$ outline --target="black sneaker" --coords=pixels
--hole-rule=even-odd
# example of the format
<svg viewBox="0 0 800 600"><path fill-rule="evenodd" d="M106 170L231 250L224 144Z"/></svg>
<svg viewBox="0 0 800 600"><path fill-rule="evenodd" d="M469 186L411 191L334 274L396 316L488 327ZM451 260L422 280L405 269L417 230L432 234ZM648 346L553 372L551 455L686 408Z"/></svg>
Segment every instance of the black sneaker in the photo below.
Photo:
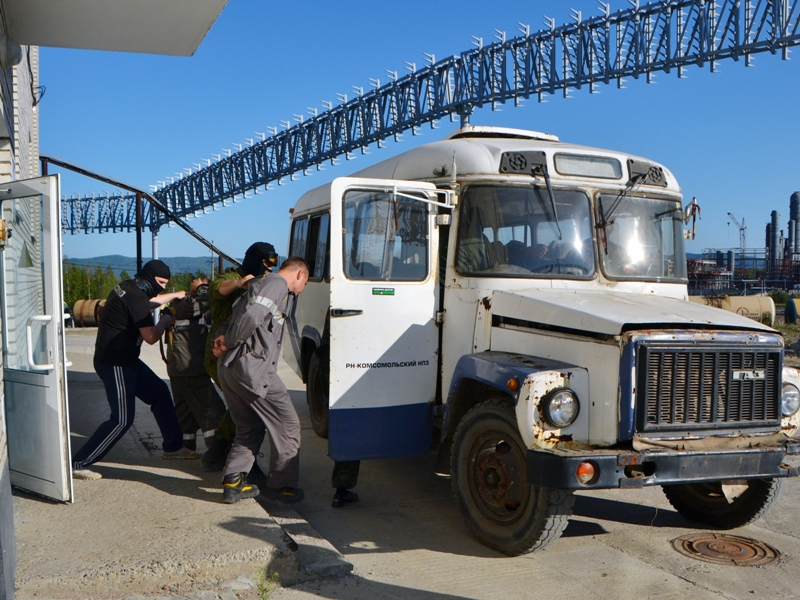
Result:
<svg viewBox="0 0 800 600"><path fill-rule="evenodd" d="M350 490L343 488L338 488L333 498L331 505L334 508L340 508L347 504L356 502L359 499L358 494Z"/></svg>
<svg viewBox="0 0 800 600"><path fill-rule="evenodd" d="M233 504L242 499L249 498L255 498L260 492L257 486L247 483L243 473L234 473L226 475L223 479L223 502L229 504Z"/></svg>
<svg viewBox="0 0 800 600"><path fill-rule="evenodd" d="M274 500L287 504L298 503L304 499L304 493L301 488L284 487L282 488L267 488L267 497Z"/></svg>

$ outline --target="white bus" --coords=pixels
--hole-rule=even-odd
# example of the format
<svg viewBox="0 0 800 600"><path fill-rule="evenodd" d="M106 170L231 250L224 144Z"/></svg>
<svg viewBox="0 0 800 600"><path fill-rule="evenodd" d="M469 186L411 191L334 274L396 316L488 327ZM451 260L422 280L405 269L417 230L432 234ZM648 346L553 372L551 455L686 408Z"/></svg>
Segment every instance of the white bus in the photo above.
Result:
<svg viewBox="0 0 800 600"><path fill-rule="evenodd" d="M422 146L304 194L293 208L289 254L304 257L310 265L310 282L300 298L284 356L305 382L315 432L328 439L329 456L337 461L424 454L437 447L437 471L450 475L457 502L469 527L482 542L510 555L533 551L558 538L570 518L574 490L661 485L674 508L690 520L728 529L758 518L776 498L783 478L799 474L782 463L785 454L798 452L793 438L800 424L800 373L783 366L783 338L770 327L729 312L688 302L681 191L672 173L661 164L624 153L564 143L553 135L510 129L467 126L441 141Z"/></svg>

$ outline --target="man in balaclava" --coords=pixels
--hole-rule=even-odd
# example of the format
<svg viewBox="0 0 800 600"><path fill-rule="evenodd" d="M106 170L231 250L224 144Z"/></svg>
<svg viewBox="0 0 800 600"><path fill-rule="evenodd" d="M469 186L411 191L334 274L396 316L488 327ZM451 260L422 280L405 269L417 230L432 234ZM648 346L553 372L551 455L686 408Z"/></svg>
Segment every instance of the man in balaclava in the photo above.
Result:
<svg viewBox="0 0 800 600"><path fill-rule="evenodd" d="M151 311L162 304L186 296L184 291L158 295L165 289L170 277L169 267L159 259L147 262L134 279L121 282L110 293L100 318L94 356L94 368L104 385L111 413L109 419L100 424L95 432L72 458L73 476L80 479L100 479L102 475L86 468L103 458L133 424L136 396L150 406L163 438L163 459L195 459L201 455L183 447L182 435L168 386L139 357L142 340L153 345L172 324L172 317L164 313L156 325Z"/></svg>
<svg viewBox="0 0 800 600"><path fill-rule="evenodd" d="M233 305L239 297L246 293L250 280L267 275L278 265L278 256L273 245L266 242L257 242L248 247L241 268L228 270L216 277L209 287L211 323L207 338L205 357L205 367L211 378L219 385L219 379L217 373L217 359L212 352L213 340L220 324L229 320L233 311ZM203 457L203 466L206 471L220 470L224 465L227 454L235 437L235 426L229 412L226 411L218 425L216 435L205 440L208 451ZM251 478L261 481L267 479L256 463L251 472Z"/></svg>
<svg viewBox="0 0 800 600"><path fill-rule="evenodd" d="M205 367L212 379L219 385L219 380L217 376L217 362L212 350L214 334L221 323L225 322L231 317L233 304L246 291L249 280L272 272L273 268L277 266L278 256L272 244L264 242L256 242L247 249L241 268L231 269L217 276L209 287L209 295L211 303L211 321L205 355Z"/></svg>

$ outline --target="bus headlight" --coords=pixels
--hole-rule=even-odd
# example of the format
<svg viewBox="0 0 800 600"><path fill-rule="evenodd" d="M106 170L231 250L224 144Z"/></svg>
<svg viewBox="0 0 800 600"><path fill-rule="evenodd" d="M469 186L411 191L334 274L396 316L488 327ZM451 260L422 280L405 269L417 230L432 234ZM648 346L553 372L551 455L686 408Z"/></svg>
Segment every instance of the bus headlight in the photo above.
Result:
<svg viewBox="0 0 800 600"><path fill-rule="evenodd" d="M788 417L792 416L800 410L800 390L792 384L787 383L782 386L782 395L781 402L782 414L784 417Z"/></svg>
<svg viewBox="0 0 800 600"><path fill-rule="evenodd" d="M576 419L579 413L579 402L575 393L571 389L561 388L551 392L545 397L543 405L543 414L548 423L557 428L563 428L572 424ZM800 393L797 398L800 400Z"/></svg>

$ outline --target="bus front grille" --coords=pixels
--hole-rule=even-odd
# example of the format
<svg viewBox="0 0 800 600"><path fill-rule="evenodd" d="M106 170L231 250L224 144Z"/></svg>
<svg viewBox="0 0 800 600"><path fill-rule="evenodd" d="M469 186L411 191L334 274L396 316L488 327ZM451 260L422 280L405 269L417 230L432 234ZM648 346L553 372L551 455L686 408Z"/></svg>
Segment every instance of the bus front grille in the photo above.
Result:
<svg viewBox="0 0 800 600"><path fill-rule="evenodd" d="M782 358L781 348L757 349L732 346L678 347L642 343L637 362L637 429L641 432L679 430L769 426L780 425L780 406Z"/></svg>

